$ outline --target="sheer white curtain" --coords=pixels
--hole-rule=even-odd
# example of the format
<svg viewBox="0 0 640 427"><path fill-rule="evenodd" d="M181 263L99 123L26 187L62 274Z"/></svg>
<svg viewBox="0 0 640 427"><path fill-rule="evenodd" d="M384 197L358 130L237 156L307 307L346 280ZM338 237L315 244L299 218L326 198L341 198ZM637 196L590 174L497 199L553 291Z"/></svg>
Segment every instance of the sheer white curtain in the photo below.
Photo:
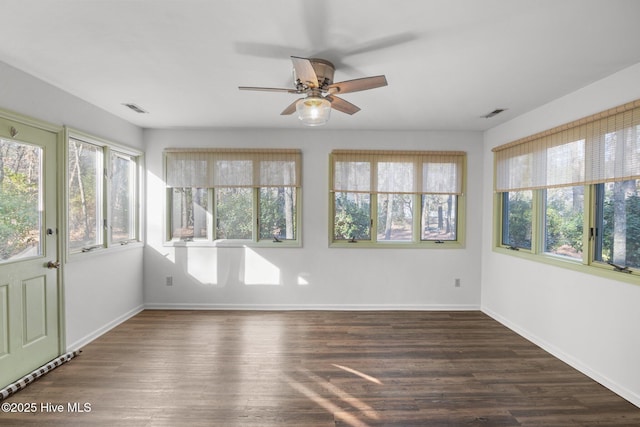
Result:
<svg viewBox="0 0 640 427"><path fill-rule="evenodd" d="M331 191L336 192L406 194L462 194L463 178L463 171L466 153L462 152L394 151L352 150L335 150L331 154L333 172Z"/></svg>
<svg viewBox="0 0 640 427"><path fill-rule="evenodd" d="M166 185L170 187L190 187L201 188L224 187L301 187L301 150L257 150L217 149L166 149L165 154Z"/></svg>
<svg viewBox="0 0 640 427"><path fill-rule="evenodd" d="M494 190L499 192L589 184L640 178L640 100L638 100L537 134L494 148L495 170Z"/></svg>

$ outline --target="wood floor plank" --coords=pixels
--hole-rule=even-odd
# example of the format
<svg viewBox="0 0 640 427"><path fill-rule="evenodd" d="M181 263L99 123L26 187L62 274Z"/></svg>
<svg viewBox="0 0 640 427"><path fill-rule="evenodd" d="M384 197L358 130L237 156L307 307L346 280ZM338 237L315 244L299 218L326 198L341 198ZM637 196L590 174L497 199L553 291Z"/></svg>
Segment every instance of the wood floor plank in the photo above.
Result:
<svg viewBox="0 0 640 427"><path fill-rule="evenodd" d="M606 389L480 312L346 312L164 311L144 311L86 346L81 355L4 401L13 404L37 403L37 413L0 413L0 426L192 426L256 427L397 426L640 426L640 409ZM91 412L71 413L67 405L90 403ZM65 411L53 413L40 408L46 404L64 405Z"/></svg>

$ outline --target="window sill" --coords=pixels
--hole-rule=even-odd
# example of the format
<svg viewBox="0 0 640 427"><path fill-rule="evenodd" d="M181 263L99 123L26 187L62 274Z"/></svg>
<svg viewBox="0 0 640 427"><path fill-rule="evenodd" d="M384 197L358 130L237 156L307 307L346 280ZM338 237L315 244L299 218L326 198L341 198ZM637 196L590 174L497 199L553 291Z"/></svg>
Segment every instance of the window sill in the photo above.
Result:
<svg viewBox="0 0 640 427"><path fill-rule="evenodd" d="M381 242L359 241L352 242L343 240L339 241L331 241L329 245L330 248L342 248L393 249L464 249L465 245L461 242L455 241L445 241L441 243L437 243L434 241L427 241L418 243L412 242Z"/></svg>
<svg viewBox="0 0 640 427"><path fill-rule="evenodd" d="M582 260L573 259L549 254L537 254L530 252L511 250L505 247L494 247L494 252L526 259L533 261L581 272L587 274L637 285L640 285L640 275L638 272L628 273L614 271L609 265L595 263L590 265L584 264Z"/></svg>
<svg viewBox="0 0 640 427"><path fill-rule="evenodd" d="M266 248L279 248L283 247L290 248L297 248L302 247L301 241L287 241L275 242L268 240L256 242L249 240L231 240L201 241L197 240L195 241L168 241L163 244L164 247L170 247L179 248L183 247L190 248Z"/></svg>
<svg viewBox="0 0 640 427"><path fill-rule="evenodd" d="M144 247L144 243L140 241L135 242L131 242L123 245L119 244L115 244L107 248L103 247L98 248L85 252L72 252L67 255L68 262L72 262L77 261L88 258L98 256L124 251L131 250Z"/></svg>

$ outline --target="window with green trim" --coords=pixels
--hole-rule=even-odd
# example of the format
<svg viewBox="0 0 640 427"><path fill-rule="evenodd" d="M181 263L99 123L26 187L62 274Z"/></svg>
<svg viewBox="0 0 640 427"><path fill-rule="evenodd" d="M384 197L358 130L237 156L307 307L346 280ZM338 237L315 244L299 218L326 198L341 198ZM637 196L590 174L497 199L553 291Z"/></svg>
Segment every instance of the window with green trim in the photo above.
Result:
<svg viewBox="0 0 640 427"><path fill-rule="evenodd" d="M496 247L525 253L542 260L582 265L623 274L628 277L640 275L640 101L636 101L494 149L495 155L495 187L497 204Z"/></svg>
<svg viewBox="0 0 640 427"><path fill-rule="evenodd" d="M165 150L166 166L166 180L168 188L168 241L201 242L239 244L255 243L300 244L299 226L301 173L301 155L299 150L174 149Z"/></svg>
<svg viewBox="0 0 640 427"><path fill-rule="evenodd" d="M337 245L358 243L362 245L397 246L462 243L460 218L463 205L463 180L466 154L461 152L335 150L331 154L331 243Z"/></svg>

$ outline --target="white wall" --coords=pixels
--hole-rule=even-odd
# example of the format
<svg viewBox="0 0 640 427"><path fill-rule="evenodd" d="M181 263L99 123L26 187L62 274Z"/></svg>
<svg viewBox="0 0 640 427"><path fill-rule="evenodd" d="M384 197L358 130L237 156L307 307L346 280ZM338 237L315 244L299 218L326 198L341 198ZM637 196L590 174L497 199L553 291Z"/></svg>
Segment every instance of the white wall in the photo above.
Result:
<svg viewBox="0 0 640 427"><path fill-rule="evenodd" d="M417 309L447 308L478 309L480 301L480 225L482 174L482 134L474 132L391 132L319 130L307 128L298 130L269 130L261 131L239 130L146 130L147 192L148 225L145 255L145 302L147 307L298 309L322 308L331 309L390 309L394 308ZM185 147L301 148L303 154L302 225L303 248L172 248L163 244L165 189L162 178L162 152L165 147ZM468 169L467 240L465 249L384 249L328 248L328 186L329 154L331 149L379 149L463 150L468 153ZM258 273L259 284L247 285L247 277ZM165 276L173 276L173 287L165 286ZM454 288L454 278L460 278L462 287Z"/></svg>
<svg viewBox="0 0 640 427"><path fill-rule="evenodd" d="M87 342L143 307L142 274L143 247L134 248L129 248L112 253L95 253L76 257L73 261L63 265L64 283L64 297L66 313L66 347L74 349ZM57 88L5 64L0 62L0 108L12 111L57 125L67 125L94 135L139 149L143 149L141 129ZM61 164L58 173L63 171Z"/></svg>
<svg viewBox="0 0 640 427"><path fill-rule="evenodd" d="M482 250L482 310L496 318L552 353L618 393L640 407L640 370L637 365L640 358L640 286L611 280L494 252L492 246L493 156L490 148L640 98L640 63L485 132L484 151L484 208Z"/></svg>

